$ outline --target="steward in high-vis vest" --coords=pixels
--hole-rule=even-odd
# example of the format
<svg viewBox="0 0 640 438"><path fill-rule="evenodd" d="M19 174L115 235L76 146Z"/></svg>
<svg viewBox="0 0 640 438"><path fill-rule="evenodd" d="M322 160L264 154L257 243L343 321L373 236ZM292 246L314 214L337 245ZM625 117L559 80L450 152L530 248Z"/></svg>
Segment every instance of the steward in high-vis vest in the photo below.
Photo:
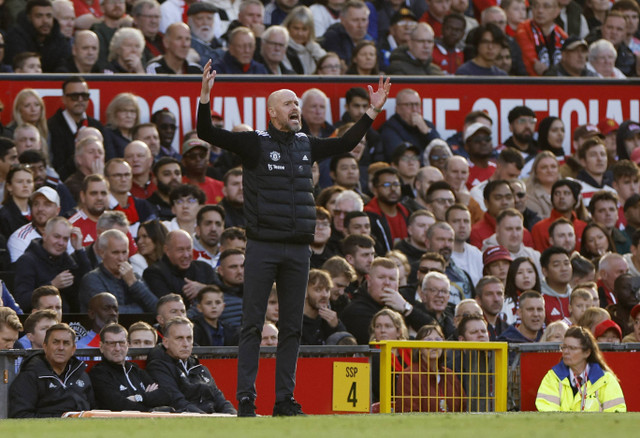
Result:
<svg viewBox="0 0 640 438"><path fill-rule="evenodd" d="M390 81L381 78L376 93L369 85L370 107L358 122L340 138L322 139L308 136L300 131L302 124L298 98L293 91L284 89L273 92L268 99L267 106L270 122L267 130L235 133L214 127L211 122L210 95L216 74L209 61L204 68L197 127L198 137L216 146L233 152L241 158L243 166L244 212L247 222L247 238L243 303L243 321L239 342L237 398L239 402L238 416L255 416L256 378L262 329L269 295L274 281L277 287L280 312L278 353L275 373L276 391L274 415L303 415L300 405L293 399L297 358L301 334L303 311L311 251L309 245L313 242L316 219L311 168L314 162L349 151L359 143L386 102L390 88Z"/></svg>

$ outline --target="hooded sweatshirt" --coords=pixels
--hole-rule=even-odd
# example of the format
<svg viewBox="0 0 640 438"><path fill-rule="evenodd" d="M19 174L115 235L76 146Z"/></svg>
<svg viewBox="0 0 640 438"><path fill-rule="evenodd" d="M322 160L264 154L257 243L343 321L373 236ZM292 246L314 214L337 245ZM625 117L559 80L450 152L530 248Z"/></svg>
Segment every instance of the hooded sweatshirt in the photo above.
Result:
<svg viewBox="0 0 640 438"><path fill-rule="evenodd" d="M571 288L569 284L566 285L566 289L564 293L560 294L551 288L545 279L541 279L541 291L544 296L545 302L545 322L547 325L554 321L569 317L570 313L569 308L569 298L571 294Z"/></svg>

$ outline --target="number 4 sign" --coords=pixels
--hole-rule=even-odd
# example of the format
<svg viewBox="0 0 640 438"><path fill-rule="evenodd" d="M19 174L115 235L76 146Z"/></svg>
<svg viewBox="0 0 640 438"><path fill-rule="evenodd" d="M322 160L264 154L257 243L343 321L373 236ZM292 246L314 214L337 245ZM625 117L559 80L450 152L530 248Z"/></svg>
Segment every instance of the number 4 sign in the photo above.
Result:
<svg viewBox="0 0 640 438"><path fill-rule="evenodd" d="M332 406L334 411L343 412L370 412L370 365L367 363L349 362L333 362L333 387Z"/></svg>

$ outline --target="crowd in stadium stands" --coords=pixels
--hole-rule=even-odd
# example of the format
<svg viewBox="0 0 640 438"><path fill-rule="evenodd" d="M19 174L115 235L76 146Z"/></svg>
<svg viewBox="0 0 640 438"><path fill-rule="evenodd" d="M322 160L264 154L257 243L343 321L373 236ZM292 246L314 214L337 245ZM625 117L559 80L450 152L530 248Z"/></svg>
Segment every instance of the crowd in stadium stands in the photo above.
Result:
<svg viewBox="0 0 640 438"><path fill-rule="evenodd" d="M43 100L34 89L22 89L13 101L11 122L0 128L0 188L4 194L0 215L0 268L3 280L0 306L0 348L45 349L26 360L12 390L11 416L48 416L90 407L147 410L162 406L181 411L235 413L191 351L192 346L237 345L243 307L244 252L246 241L240 159L189 132L179 139L180 153L173 149L177 115L164 108L142 121L135 94L121 93L108 104L105 121L87 117L90 85L80 73L198 74L210 58L219 73L354 75L498 75L628 77L640 75L639 7L637 1L503 0L500 6L478 0L381 0L377 2L330 0L320 3L276 0L265 5L259 0L157 1L94 0L0 1L0 72L71 74L62 84L62 107L47 120ZM533 109L518 105L506 117L512 136L500 145L491 135L492 118L481 110L469 113L456 134L445 140L421 112L421 96L413 89L396 90L396 111L378 130L370 129L353 152L313 164L317 219L301 335L303 344L366 344L372 341L406 339L532 342L561 342L569 326L586 327L600 342L640 342L640 123L607 119L567 132L557 116L538 120ZM327 96L319 89L308 90L301 98L304 133L318 137L341 136L370 106L367 90L357 87L347 90L345 110L338 120L327 120ZM263 345L278 345L278 292L274 284L263 331ZM86 377L74 347L100 347L105 361ZM147 374L124 361L128 347L152 347ZM408 402L400 410L462 410L467 406ZM137 322L126 329L116 324L120 314L139 314L157 325ZM426 352L423 363L450 374L453 366ZM61 325L64 315L86 313L88 324ZM399 353L394 364L397 370L421 367ZM455 392L465 391L466 382L444 381ZM397 383L406 391L425 382L409 380ZM562 147L566 136L570 136L571 156ZM212 112L213 124L222 124L222 116ZM234 131L253 130L241 124Z"/></svg>

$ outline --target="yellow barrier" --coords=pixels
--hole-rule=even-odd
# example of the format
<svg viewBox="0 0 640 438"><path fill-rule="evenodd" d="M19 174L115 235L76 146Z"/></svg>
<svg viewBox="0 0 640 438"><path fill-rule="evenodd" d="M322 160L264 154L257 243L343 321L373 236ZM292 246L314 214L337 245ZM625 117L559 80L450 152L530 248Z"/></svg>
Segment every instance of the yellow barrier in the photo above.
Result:
<svg viewBox="0 0 640 438"><path fill-rule="evenodd" d="M481 343L471 342L395 341L372 342L371 345L380 348L380 413L417 411L422 412L505 412L507 407L507 375L508 367L507 353L508 343L494 342ZM398 359L412 357L410 364ZM404 362L404 367L397 366Z"/></svg>

